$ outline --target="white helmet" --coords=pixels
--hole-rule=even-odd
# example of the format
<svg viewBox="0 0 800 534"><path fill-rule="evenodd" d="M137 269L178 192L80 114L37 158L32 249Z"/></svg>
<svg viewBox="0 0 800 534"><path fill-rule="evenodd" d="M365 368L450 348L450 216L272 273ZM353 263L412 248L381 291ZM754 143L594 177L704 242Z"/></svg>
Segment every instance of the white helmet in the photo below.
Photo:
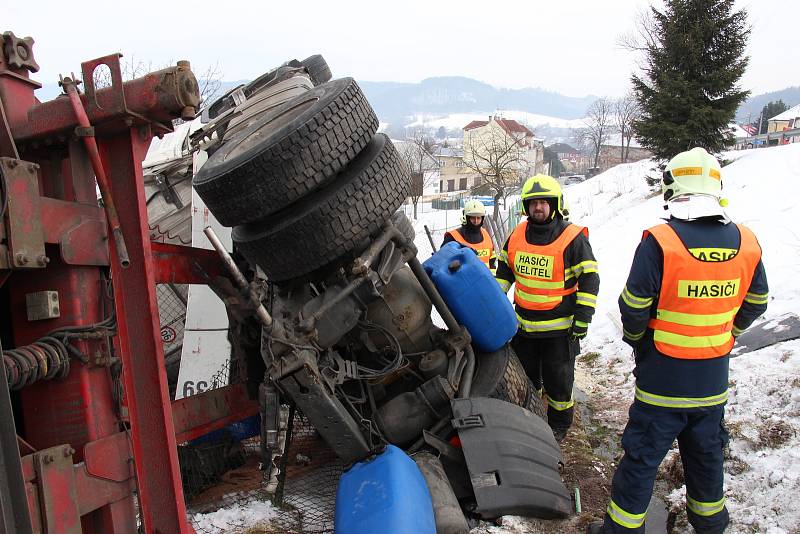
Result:
<svg viewBox="0 0 800 534"><path fill-rule="evenodd" d="M721 167L717 159L700 146L687 151L681 152L671 159L667 165L663 174L662 181L663 196L671 215L677 218L689 220L701 217L712 216L727 217L723 209L727 204L727 200L722 197Z"/></svg>
<svg viewBox="0 0 800 534"><path fill-rule="evenodd" d="M486 213L485 207L480 201L476 200L470 200L465 203L462 213L461 224L466 226L468 219L466 218L473 216L485 217Z"/></svg>

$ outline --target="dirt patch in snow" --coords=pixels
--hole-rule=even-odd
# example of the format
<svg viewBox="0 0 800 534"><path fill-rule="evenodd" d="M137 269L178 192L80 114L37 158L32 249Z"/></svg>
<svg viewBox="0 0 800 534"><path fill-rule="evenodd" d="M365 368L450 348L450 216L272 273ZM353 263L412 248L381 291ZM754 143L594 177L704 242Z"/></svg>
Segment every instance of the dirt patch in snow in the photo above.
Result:
<svg viewBox="0 0 800 534"><path fill-rule="evenodd" d="M768 420L759 428L758 435L758 444L763 448L775 449L787 443L791 438L795 436L795 432L791 425L782 420Z"/></svg>
<svg viewBox="0 0 800 534"><path fill-rule="evenodd" d="M187 503L190 507L201 508L212 503L216 503L223 502L226 495L235 494L251 491L261 487L263 480L263 473L259 468L259 460L255 457L248 457L243 465L239 467L228 471L221 476L219 482L210 488L195 496Z"/></svg>

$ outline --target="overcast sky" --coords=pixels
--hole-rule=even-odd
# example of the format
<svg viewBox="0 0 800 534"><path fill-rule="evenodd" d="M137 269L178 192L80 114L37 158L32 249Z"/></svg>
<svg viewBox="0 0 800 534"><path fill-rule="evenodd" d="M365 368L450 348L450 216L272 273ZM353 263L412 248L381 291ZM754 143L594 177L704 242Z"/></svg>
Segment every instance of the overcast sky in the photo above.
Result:
<svg viewBox="0 0 800 534"><path fill-rule="evenodd" d="M626 92L636 57L616 44L620 35L633 29L635 13L651 3L646 0L506 0L480 1L428 0L382 1L328 0L228 2L198 0L191 2L140 0L136 2L37 0L31 3L9 2L4 5L1 30L35 38L34 54L42 69L33 77L42 83L54 83L60 74L80 71L80 62L115 52L123 53L125 61L143 62L157 69L179 59L189 59L197 75L217 63L224 80L251 79L288 59L322 53L336 77L352 76L359 80L417 82L427 77L457 75L474 78L501 88L539 87L573 96L617 96ZM738 6L748 8L753 29L749 47L750 65L741 85L757 94L800 84L800 0L739 0Z"/></svg>

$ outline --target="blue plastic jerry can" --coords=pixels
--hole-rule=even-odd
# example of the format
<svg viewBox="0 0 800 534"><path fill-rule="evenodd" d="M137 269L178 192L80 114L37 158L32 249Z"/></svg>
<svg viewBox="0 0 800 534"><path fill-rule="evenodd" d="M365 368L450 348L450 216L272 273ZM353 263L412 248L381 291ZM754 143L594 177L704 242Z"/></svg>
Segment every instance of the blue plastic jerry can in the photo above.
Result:
<svg viewBox="0 0 800 534"><path fill-rule="evenodd" d="M452 240L422 264L424 268L459 324L463 325L471 335L473 344L482 352L493 352L499 349L513 337L517 330L517 321L516 314L510 302L491 273L479 259L472 249Z"/></svg>
<svg viewBox="0 0 800 534"><path fill-rule="evenodd" d="M389 444L381 454L355 464L341 476L337 490L334 525L336 534L437 534L431 497L423 476L415 462L400 449Z"/></svg>

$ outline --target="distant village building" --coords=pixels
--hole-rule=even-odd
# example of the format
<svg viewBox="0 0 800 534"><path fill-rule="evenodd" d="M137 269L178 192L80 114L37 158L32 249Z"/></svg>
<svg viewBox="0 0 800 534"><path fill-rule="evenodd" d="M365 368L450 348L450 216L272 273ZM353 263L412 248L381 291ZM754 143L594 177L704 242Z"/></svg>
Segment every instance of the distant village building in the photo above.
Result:
<svg viewBox="0 0 800 534"><path fill-rule="evenodd" d="M432 156L438 161L439 179L439 193L458 191L463 191L480 185L481 176L465 165L463 158L463 149L451 147L439 147Z"/></svg>
<svg viewBox="0 0 800 534"><path fill-rule="evenodd" d="M800 103L784 112L768 120L768 124L767 133L777 133L793 131L800 128ZM800 133L792 133L781 136L777 143L786 144L800 142Z"/></svg>
<svg viewBox="0 0 800 534"><path fill-rule="evenodd" d="M636 147L632 146L625 148L626 156L624 159L622 153L623 147L620 145L608 144L604 144L601 148L598 160L598 166L601 172L624 162L630 163L653 157L652 152L639 146Z"/></svg>
<svg viewBox="0 0 800 534"><path fill-rule="evenodd" d="M729 135L734 139L734 149L737 150L748 148L752 148L752 144L748 143L748 139L753 135L755 128L748 124L754 130L750 131L743 126L732 122L729 126Z"/></svg>
<svg viewBox="0 0 800 534"><path fill-rule="evenodd" d="M569 174L583 174L591 165L591 157L568 144L564 143L557 143L546 148L555 153L564 168L564 173Z"/></svg>
<svg viewBox="0 0 800 534"><path fill-rule="evenodd" d="M654 155L650 151L640 146L635 138L630 139L630 144L628 144L628 140L623 138L618 132L610 136L608 141L602 145L598 160L598 165L600 172L604 171L621 163L631 163L652 157Z"/></svg>
<svg viewBox="0 0 800 534"><path fill-rule="evenodd" d="M490 116L487 121L472 121L464 127L464 151L468 159L472 150L479 151L490 145L492 136L497 136L501 139L505 137L518 145L520 152L520 172L534 174L544 171L544 153L543 140L536 138L532 131L515 120Z"/></svg>
<svg viewBox="0 0 800 534"><path fill-rule="evenodd" d="M767 133L779 132L800 127L800 103L784 112L768 119Z"/></svg>

